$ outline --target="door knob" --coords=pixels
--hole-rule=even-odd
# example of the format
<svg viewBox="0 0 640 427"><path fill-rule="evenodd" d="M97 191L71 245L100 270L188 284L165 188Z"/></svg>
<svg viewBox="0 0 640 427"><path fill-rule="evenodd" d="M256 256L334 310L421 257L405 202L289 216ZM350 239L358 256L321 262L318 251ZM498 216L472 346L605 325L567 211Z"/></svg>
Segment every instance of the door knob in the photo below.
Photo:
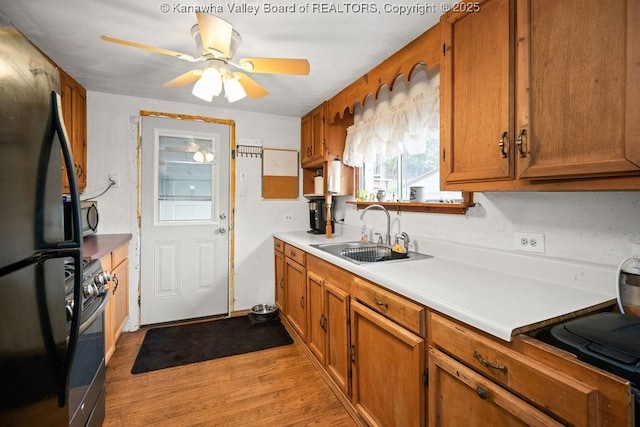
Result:
<svg viewBox="0 0 640 427"><path fill-rule="evenodd" d="M225 226L223 226L219 228L219 231L221 234L225 234L227 230Z"/></svg>
<svg viewBox="0 0 640 427"><path fill-rule="evenodd" d="M224 220L225 218L226 220L226 215L225 213L221 213L219 216L219 218Z"/></svg>

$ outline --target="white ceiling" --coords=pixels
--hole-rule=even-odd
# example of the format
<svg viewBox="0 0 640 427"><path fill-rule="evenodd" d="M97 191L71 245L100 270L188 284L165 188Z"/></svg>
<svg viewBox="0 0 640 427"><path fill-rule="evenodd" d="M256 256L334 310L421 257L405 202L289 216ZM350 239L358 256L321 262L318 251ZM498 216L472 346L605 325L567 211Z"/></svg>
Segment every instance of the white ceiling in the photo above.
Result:
<svg viewBox="0 0 640 427"><path fill-rule="evenodd" d="M189 30L196 22L195 13L181 13L180 8L198 5L222 7L224 12L215 14L230 22L243 39L234 60L244 57L306 57L311 64L311 73L307 76L252 74L252 78L264 86L271 94L258 100L249 98L230 104L222 97L215 98L212 105L218 107L300 117L344 88L436 23L441 15L441 2L391 1L375 0L365 4L375 6L377 13L366 13L361 6L366 3L264 0L224 1L187 0L183 2L168 0L99 0L0 0L0 11L36 45L88 90L189 103L208 104L191 95L191 85L180 88L164 88L162 84L194 68L202 67L202 63L191 63L163 55L105 42L99 36L105 35L199 56ZM403 14L386 11L388 5L432 6L427 10ZM298 10L292 13L264 11L266 5L294 5ZM245 11L229 12L232 6L260 7L256 15ZM314 5L336 8L336 12L313 11ZM161 4L168 4L169 12L161 12ZM299 11L305 5L309 5L309 12Z"/></svg>

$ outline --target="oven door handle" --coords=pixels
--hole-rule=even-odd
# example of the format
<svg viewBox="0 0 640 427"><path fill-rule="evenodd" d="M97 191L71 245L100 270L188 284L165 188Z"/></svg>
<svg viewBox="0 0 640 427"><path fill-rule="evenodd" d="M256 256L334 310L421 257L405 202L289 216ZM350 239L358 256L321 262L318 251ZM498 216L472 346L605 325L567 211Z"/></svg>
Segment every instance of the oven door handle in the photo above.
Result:
<svg viewBox="0 0 640 427"><path fill-rule="evenodd" d="M110 297L110 293L105 291L103 300L99 306L86 320L82 322L79 328L79 335L83 334L104 311Z"/></svg>

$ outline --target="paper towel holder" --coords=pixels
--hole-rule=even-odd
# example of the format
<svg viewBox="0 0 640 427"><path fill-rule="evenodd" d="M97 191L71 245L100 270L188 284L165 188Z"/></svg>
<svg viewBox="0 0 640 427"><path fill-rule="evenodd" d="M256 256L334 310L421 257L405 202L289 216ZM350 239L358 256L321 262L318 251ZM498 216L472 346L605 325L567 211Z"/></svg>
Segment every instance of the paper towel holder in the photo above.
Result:
<svg viewBox="0 0 640 427"><path fill-rule="evenodd" d="M330 162L329 167L327 182L327 192L330 194L339 194L341 186L341 177L342 161L338 158L336 158Z"/></svg>

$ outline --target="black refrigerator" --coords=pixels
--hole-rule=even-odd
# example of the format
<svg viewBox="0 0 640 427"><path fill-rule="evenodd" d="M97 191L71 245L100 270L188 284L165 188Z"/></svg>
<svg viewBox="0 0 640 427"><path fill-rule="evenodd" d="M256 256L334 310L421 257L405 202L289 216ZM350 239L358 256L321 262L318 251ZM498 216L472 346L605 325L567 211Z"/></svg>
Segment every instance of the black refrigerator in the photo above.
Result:
<svg viewBox="0 0 640 427"><path fill-rule="evenodd" d="M65 283L63 259L72 257L77 271L81 271L81 238L78 194L68 138L65 131L60 106L58 70L36 48L8 23L0 11L0 426L68 426L68 379L77 340L80 304L76 304L68 321L65 311ZM64 241L61 158L66 163L70 188L75 233L72 241ZM74 301L81 301L79 273L74 284Z"/></svg>

